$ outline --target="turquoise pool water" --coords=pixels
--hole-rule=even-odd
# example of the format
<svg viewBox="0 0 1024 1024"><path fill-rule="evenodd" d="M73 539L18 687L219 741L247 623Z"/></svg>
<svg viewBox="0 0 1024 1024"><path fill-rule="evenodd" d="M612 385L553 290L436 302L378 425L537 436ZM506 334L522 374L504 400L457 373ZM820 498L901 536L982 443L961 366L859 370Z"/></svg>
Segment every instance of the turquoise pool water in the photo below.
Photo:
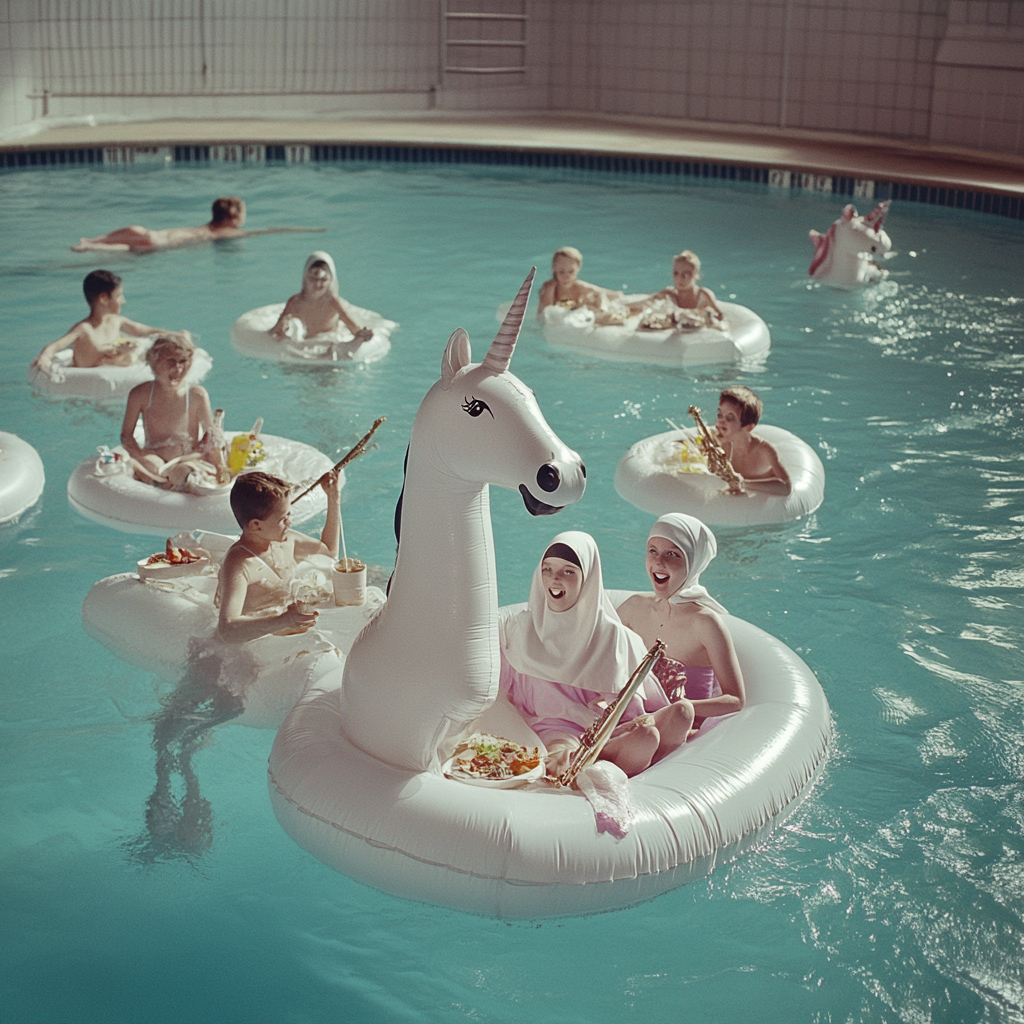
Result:
<svg viewBox="0 0 1024 1024"><path fill-rule="evenodd" d="M0 673L3 918L0 1018L7 1022L550 1022L934 1022L1024 1020L1024 726L1024 598L1024 317L1021 224L996 218L897 203L886 224L898 253L890 283L854 295L806 287L807 228L825 229L843 204L838 198L600 174L359 164L271 169L207 167L128 172L65 170L0 176L5 245L0 257L0 425L34 444L47 466L44 498L17 526L0 528L0 601L5 672ZM83 456L116 438L121 412L33 397L24 375L31 356L83 314L80 279L103 264L123 275L128 315L156 326L191 328L216 360L206 385L234 428L263 415L268 432L300 439L330 454L346 450L381 414L380 449L353 465L343 500L349 547L379 566L393 560L392 517L410 425L454 326L466 326L480 354L495 332L494 307L511 298L531 263L545 270L555 247L569 243L584 250L586 279L636 291L667 284L671 254L690 247L703 257L705 284L759 312L771 325L773 348L764 366L680 373L554 354L535 331L524 331L511 368L534 389L552 427L588 464L585 499L555 519L532 520L515 493L492 496L501 600L524 600L534 562L554 531L583 528L598 538L608 585L643 586L642 548L650 518L617 497L611 479L622 451L695 403L710 410L725 383L747 382L766 400L765 420L795 432L819 451L827 472L825 505L808 520L780 528L719 532L719 555L703 580L730 610L782 638L816 671L835 713L836 749L810 800L760 851L645 906L586 919L506 924L391 898L335 874L295 846L272 817L264 775L273 733L189 718L173 686L119 661L82 632L80 605L91 584L154 550L152 541L95 526L69 509L65 481ZM228 328L240 313L294 292L306 254L321 246L335 255L345 296L402 323L389 358L368 367L323 371L264 364L233 353ZM323 224L325 236L273 235L193 250L98 261L68 252L71 242L130 221L155 226L201 222L214 195L244 195L252 226ZM175 795L188 812L154 837L145 815L156 777L153 730L176 755Z"/></svg>

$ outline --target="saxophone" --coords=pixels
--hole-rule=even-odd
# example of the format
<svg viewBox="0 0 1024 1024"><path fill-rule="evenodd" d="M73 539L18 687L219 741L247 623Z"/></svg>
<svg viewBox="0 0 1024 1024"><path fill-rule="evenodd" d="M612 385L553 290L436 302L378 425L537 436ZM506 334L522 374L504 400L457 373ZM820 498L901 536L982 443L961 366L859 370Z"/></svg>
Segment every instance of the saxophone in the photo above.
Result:
<svg viewBox="0 0 1024 1024"><path fill-rule="evenodd" d="M699 409L695 406L690 406L688 412L696 421L708 467L711 472L726 481L730 493L737 494L743 493L742 479L733 468L723 447L711 433L703 420Z"/></svg>
<svg viewBox="0 0 1024 1024"><path fill-rule="evenodd" d="M556 780L557 786L568 787L573 785L580 771L595 762L621 719L631 699L637 691L651 668L665 651L665 643L658 638L632 675L623 689L608 706L603 713L582 735L579 747L574 751L567 768Z"/></svg>

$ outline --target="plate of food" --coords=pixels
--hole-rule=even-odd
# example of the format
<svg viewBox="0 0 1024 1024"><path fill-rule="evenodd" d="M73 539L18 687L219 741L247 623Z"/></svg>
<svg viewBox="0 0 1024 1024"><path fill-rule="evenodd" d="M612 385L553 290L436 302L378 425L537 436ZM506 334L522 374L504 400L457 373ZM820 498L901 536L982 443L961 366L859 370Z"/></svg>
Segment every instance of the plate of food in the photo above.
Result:
<svg viewBox="0 0 1024 1024"><path fill-rule="evenodd" d="M168 538L164 551L152 555L137 562L137 572L141 579L166 579L199 574L211 563L208 556L195 553L185 548L176 548Z"/></svg>
<svg viewBox="0 0 1024 1024"><path fill-rule="evenodd" d="M459 743L454 754L443 766L442 770L445 777L464 783L492 788L510 788L540 779L544 772L544 762L537 747L530 749L514 741L491 735L478 733Z"/></svg>

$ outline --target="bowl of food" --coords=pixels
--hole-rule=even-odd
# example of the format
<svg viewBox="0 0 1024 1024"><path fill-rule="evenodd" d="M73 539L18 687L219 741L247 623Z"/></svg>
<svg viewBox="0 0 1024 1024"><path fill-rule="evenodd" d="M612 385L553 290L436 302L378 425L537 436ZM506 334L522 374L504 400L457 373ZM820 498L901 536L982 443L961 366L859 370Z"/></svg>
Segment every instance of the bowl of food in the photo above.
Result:
<svg viewBox="0 0 1024 1024"><path fill-rule="evenodd" d="M138 561L137 570L140 579L166 579L200 574L210 563L210 558L191 551L185 548L176 548L168 538L165 550Z"/></svg>
<svg viewBox="0 0 1024 1024"><path fill-rule="evenodd" d="M446 778L473 785L495 788L512 788L540 779L544 772L544 761L537 747L530 749L516 742L488 734L477 733L458 745L453 756L443 765L442 770Z"/></svg>

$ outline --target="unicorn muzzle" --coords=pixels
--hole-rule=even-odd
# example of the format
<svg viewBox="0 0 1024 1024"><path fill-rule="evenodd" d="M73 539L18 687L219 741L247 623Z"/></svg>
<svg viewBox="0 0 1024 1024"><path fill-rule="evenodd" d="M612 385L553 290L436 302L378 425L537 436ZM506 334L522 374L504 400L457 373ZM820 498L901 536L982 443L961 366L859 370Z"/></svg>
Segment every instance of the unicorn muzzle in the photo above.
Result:
<svg viewBox="0 0 1024 1024"><path fill-rule="evenodd" d="M549 515L559 511L567 505L579 500L585 490L586 472L585 466L578 456L575 461L562 463L548 462L539 468L536 475L536 485L548 500L541 500L526 484L520 484L519 489L527 509L533 515Z"/></svg>

